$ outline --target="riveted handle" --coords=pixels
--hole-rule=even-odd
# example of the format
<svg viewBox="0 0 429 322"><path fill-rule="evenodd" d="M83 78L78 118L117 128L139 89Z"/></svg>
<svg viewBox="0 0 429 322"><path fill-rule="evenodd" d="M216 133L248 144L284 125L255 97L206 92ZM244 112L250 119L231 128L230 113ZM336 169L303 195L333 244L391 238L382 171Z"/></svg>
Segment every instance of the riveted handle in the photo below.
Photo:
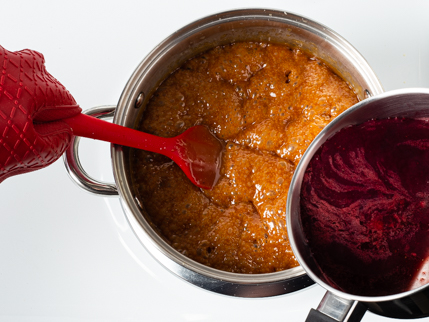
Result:
<svg viewBox="0 0 429 322"><path fill-rule="evenodd" d="M311 309L307 317L306 322L360 322L364 315L367 310L367 308L364 304L357 301L345 299L334 294L329 292L326 292L322 300L319 304L317 310Z"/></svg>
<svg viewBox="0 0 429 322"><path fill-rule="evenodd" d="M83 168L79 158L78 147L79 147L80 137L74 136L63 157L66 169L71 179L81 188L87 191L98 195L107 196L118 196L118 190L115 184L101 182L91 177ZM116 107L117 106L100 106L85 111L82 113L102 119L113 117Z"/></svg>

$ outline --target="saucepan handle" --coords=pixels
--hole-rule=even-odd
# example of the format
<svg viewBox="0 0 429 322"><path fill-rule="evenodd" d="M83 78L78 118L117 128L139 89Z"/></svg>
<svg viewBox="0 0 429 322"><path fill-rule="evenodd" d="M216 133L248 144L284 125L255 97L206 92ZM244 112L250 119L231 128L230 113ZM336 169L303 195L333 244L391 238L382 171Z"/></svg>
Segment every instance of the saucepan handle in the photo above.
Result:
<svg viewBox="0 0 429 322"><path fill-rule="evenodd" d="M94 194L106 196L118 196L118 190L115 184L101 182L89 176L83 168L79 158L78 150L80 137L74 136L63 157L66 168L71 179L81 188ZM100 106L84 111L83 113L102 119L108 118L112 118L115 112L116 106Z"/></svg>
<svg viewBox="0 0 429 322"><path fill-rule="evenodd" d="M367 310L366 306L361 303L357 301L349 300L339 297L327 291L319 305L317 310L312 309L307 317L306 322L357 322L361 320Z"/></svg>

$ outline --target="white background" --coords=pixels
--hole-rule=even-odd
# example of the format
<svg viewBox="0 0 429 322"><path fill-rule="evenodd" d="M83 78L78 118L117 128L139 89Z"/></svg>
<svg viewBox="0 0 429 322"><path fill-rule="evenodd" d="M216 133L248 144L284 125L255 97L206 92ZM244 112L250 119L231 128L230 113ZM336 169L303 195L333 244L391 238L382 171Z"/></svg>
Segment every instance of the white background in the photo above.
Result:
<svg viewBox="0 0 429 322"><path fill-rule="evenodd" d="M144 249L131 232L116 198L101 198L82 191L68 179L63 163L61 159L48 168L8 179L0 185L0 321L265 321L304 321L309 309L316 307L325 291L317 285L289 295L262 299L239 299L207 292L178 279L157 263ZM116 104L128 78L145 55L161 41L179 28L201 17L221 11L239 8L262 7L300 14L330 27L349 41L367 60L378 76L386 91L406 87L429 87L429 2L423 0L391 1L349 1L269 0L259 1L205 0L76 1L0 1L0 45L12 51L30 48L44 53L48 71L67 87L83 109L99 105ZM102 180L112 180L108 144L86 140L82 145L83 162L88 172ZM367 312L363 321L393 321Z"/></svg>

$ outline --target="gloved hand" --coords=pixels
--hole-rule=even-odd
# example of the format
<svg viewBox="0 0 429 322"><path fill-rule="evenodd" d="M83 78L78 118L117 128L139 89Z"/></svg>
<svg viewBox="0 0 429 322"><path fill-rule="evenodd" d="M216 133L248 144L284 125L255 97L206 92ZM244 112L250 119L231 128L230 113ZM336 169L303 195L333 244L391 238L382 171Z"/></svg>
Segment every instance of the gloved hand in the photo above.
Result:
<svg viewBox="0 0 429 322"><path fill-rule="evenodd" d="M62 119L79 114L81 109L65 87L47 72L45 68L43 55L35 51L27 50L12 52L6 50L0 46L0 182L11 176L36 170L47 166L57 160L66 149L72 137L72 130Z"/></svg>

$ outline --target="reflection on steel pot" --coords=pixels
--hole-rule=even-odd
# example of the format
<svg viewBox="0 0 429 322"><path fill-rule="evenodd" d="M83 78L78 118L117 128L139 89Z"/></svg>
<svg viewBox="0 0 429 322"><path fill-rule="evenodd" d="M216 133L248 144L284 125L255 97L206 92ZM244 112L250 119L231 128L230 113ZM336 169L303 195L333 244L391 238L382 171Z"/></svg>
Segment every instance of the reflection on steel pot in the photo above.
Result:
<svg viewBox="0 0 429 322"><path fill-rule="evenodd" d="M331 282L335 278L323 271L323 259L317 260L317 250L311 248L309 239L303 224L303 215L305 211L301 202L304 198L302 187L305 173L316 151L320 161L319 149L322 145L326 151L328 145L323 145L330 138L339 131L344 129L335 139L356 128L349 126L363 123L369 120L388 119L383 125L383 132L387 127L386 123L414 125L418 122L426 123L422 121L405 121L400 118L409 118L414 119L429 118L429 89L408 89L389 92L372 97L357 104L345 111L322 130L306 151L294 174L290 188L287 204L287 218L289 238L294 252L300 264L312 279L328 290L317 311L312 309L307 321L318 321L322 318L326 321L359 321L367 308L378 314L392 317L407 318L423 317L429 315L429 293L427 285L416 285L414 279L420 281L420 277L416 275L407 282L411 287L402 287L401 283L394 283L399 285L396 290L389 285L383 290L377 289L369 295L370 282L377 273L373 268L364 286L356 284L365 282L357 279L348 280L346 285L354 294L350 294ZM354 272L352 265L361 265L357 260L350 260L341 264L344 270ZM389 264L389 271L383 271L380 267L380 275L392 274L393 266ZM394 168L409 172L412 164L408 163L405 170L401 167ZM400 183L396 184L394 189L405 182L399 173L397 178L402 178ZM400 252L399 242L395 241L395 251ZM389 163L383 163L390 168L393 160L389 158ZM407 240L405 250L413 244ZM376 135L373 127L371 127L372 138ZM335 238L335 233L330 231L331 240ZM377 163L379 170L383 167L382 163ZM406 140L411 143L412 137L408 136ZM418 270L427 269L427 266L421 266ZM390 142L396 134L389 135ZM360 212L365 206L361 202ZM366 124L376 124L376 120ZM388 170L380 170L381 175ZM400 158L401 163L404 158L402 154ZM392 172L389 172L389 178L392 178ZM419 169L418 176L423 175ZM353 252L364 251L352 249ZM419 125L419 129L427 129L423 127ZM366 141L365 144L375 145ZM369 154L365 160L370 160ZM388 255L395 260L394 255ZM318 171L316 175L322 175ZM375 256L372 252L369 256ZM349 219L352 214L348 213ZM383 282L386 277L382 276ZM363 257L359 254L357 258ZM412 185L416 184L416 179Z"/></svg>
<svg viewBox="0 0 429 322"><path fill-rule="evenodd" d="M268 42L286 44L293 48L297 47L313 54L322 60L352 86L359 99L363 100L370 95L382 93L382 87L371 69L361 55L346 41L332 30L311 20L294 14L272 10L254 9L245 9L216 14L196 21L179 30L159 44L142 62L137 68L126 85L114 114L114 122L121 125L134 128L143 112L150 97L162 81L173 71L189 59L213 47L241 41ZM116 185L108 185L91 179L81 167L77 155L77 143L74 143L66 154L65 162L71 176L84 189L102 195L112 195L119 194L126 215L136 235L151 254L164 266L179 277L205 289L223 294L244 297L264 297L289 293L313 284L312 280L306 275L301 266L274 273L260 274L239 274L222 271L205 266L186 257L174 249L160 237L145 218L144 207L133 196L128 169L128 157L121 146L112 146L113 171ZM114 112L114 108L101 108L87 111L87 113L103 115Z"/></svg>

